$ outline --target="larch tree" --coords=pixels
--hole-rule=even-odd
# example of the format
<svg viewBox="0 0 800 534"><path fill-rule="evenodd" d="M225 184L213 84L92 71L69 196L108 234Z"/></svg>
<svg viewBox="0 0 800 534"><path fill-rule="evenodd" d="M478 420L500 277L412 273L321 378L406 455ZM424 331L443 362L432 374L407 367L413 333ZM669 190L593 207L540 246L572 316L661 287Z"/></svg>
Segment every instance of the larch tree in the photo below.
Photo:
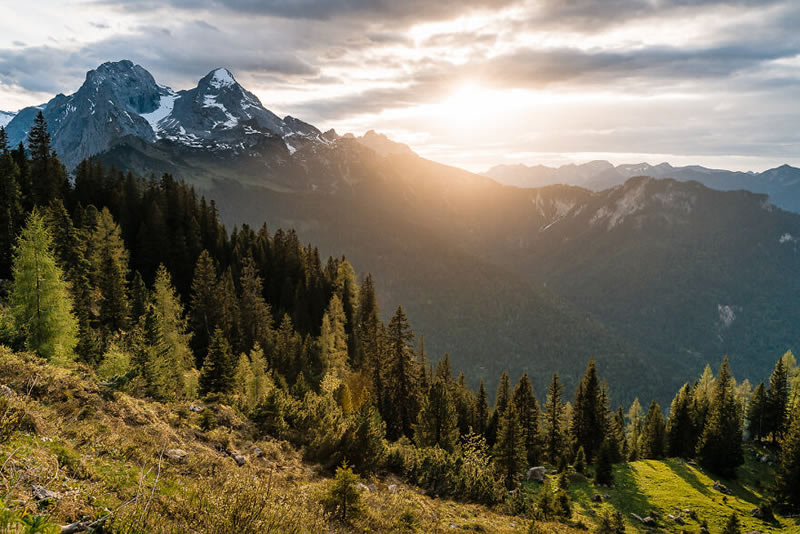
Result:
<svg viewBox="0 0 800 534"><path fill-rule="evenodd" d="M10 310L16 329L23 334L27 348L54 362L66 362L74 357L74 349L77 343L78 323L72 311L72 300L61 270L57 264L53 250L52 238L41 215L35 209L29 217L15 248L12 270L13 282L10 297Z"/></svg>

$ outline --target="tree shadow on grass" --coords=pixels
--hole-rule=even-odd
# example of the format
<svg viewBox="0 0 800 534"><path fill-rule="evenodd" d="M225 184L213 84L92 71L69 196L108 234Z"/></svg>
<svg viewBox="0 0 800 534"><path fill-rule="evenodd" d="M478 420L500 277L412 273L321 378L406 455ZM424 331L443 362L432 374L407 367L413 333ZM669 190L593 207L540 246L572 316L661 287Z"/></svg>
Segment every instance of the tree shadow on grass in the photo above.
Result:
<svg viewBox="0 0 800 534"><path fill-rule="evenodd" d="M714 496L716 492L701 481L697 476L691 466L683 462L681 459L669 459L664 462L676 475L682 479L700 493L705 496L710 497Z"/></svg>
<svg viewBox="0 0 800 534"><path fill-rule="evenodd" d="M613 475L614 479L614 487L606 490L605 488L598 488L599 492L608 492L609 498L606 500L617 509L623 512L627 519L632 520L631 512L643 517L647 516L654 507L644 491L639 486L636 479L636 469L627 464L623 463L614 467Z"/></svg>

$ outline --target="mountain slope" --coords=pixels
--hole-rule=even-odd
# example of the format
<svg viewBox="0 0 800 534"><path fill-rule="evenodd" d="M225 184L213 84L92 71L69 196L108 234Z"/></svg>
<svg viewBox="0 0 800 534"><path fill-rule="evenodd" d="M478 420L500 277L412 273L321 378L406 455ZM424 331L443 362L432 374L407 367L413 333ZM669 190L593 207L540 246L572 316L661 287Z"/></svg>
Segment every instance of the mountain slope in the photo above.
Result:
<svg viewBox="0 0 800 534"><path fill-rule="evenodd" d="M539 165L533 166L519 165L498 165L483 173L501 183L523 187L540 187L557 184L574 185L588 188L594 191L599 191L620 185L630 178L637 176L648 176L656 178L671 178L681 181L697 181L711 188L723 191L744 190L767 194L775 205L796 212L800 212L800 169L785 165L759 173L754 173L705 168L697 165L680 167L675 167L667 163L652 165L646 163L617 165L616 167L605 161L598 161L580 165L566 165L556 168Z"/></svg>

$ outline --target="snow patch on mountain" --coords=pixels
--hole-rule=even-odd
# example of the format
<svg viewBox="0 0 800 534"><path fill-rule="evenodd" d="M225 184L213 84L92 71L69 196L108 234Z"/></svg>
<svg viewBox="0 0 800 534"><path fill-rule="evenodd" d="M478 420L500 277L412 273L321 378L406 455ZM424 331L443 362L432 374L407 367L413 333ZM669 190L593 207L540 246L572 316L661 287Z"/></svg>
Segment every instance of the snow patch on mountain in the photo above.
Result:
<svg viewBox="0 0 800 534"><path fill-rule="evenodd" d="M0 127L5 127L16 115L16 113L12 113L3 111L0 111Z"/></svg>
<svg viewBox="0 0 800 534"><path fill-rule="evenodd" d="M789 232L782 234L779 238L778 242L781 244L797 242L795 241L799 240L793 236Z"/></svg>
<svg viewBox="0 0 800 534"><path fill-rule="evenodd" d="M150 125L157 138L160 138L161 129L159 123L171 114L174 108L175 100L179 97L174 92L170 91L166 95L162 95L157 109L150 113L140 114Z"/></svg>
<svg viewBox="0 0 800 534"><path fill-rule="evenodd" d="M736 318L736 311L734 306L718 304L717 306L720 324L726 328L728 328L732 325Z"/></svg>

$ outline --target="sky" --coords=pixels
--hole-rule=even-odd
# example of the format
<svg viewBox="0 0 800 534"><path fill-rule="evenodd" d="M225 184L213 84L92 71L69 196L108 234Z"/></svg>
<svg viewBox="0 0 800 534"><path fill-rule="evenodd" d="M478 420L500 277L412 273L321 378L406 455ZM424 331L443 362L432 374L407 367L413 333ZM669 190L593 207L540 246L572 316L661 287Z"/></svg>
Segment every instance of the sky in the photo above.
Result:
<svg viewBox="0 0 800 534"><path fill-rule="evenodd" d="M759 171L785 163L800 165L800 3L795 0L601 0L118 0L0 0L0 110L14 111L78 89L89 70L106 61L129 59L148 69L160 83L177 90L189 88L214 67L227 67L265 106L280 115L291 114L321 128L359 135L372 128L410 146L422 156L479 172L498 164L559 164L605 158L614 163L663 162Z"/></svg>

